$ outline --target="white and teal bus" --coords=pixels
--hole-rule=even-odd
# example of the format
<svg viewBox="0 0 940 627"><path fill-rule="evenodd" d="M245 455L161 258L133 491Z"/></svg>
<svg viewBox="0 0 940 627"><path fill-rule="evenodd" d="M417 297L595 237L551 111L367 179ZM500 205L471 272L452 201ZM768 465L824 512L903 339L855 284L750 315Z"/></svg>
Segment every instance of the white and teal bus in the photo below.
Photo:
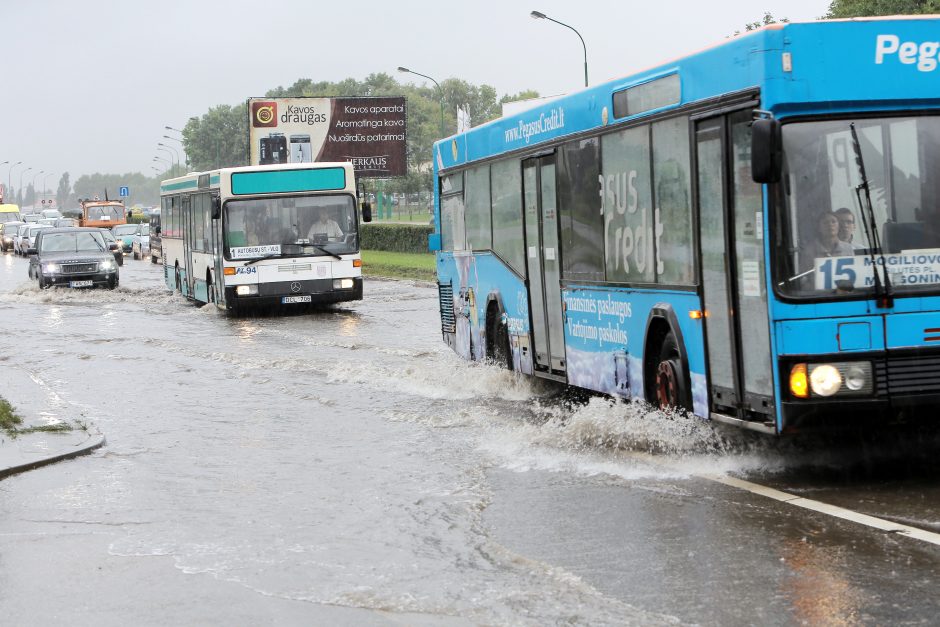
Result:
<svg viewBox="0 0 940 627"><path fill-rule="evenodd" d="M274 307L295 307L362 299L362 280L356 186L353 165L348 163L307 163L229 168L190 174L161 183L161 230L164 273L167 286L200 303L212 303L231 312ZM363 209L363 221L371 220L370 209Z"/></svg>

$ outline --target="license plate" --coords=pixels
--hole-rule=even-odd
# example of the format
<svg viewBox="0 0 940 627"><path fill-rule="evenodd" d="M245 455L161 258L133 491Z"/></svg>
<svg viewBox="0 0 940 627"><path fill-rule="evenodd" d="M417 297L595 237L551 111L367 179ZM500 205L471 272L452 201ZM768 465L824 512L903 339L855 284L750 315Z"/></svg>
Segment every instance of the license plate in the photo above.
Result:
<svg viewBox="0 0 940 627"><path fill-rule="evenodd" d="M93 280L81 280L79 281L72 281L68 284L71 288L92 287L93 285Z"/></svg>
<svg viewBox="0 0 940 627"><path fill-rule="evenodd" d="M288 296L282 297L282 304L301 303L308 303L312 302L312 297L309 295L304 295L302 296Z"/></svg>

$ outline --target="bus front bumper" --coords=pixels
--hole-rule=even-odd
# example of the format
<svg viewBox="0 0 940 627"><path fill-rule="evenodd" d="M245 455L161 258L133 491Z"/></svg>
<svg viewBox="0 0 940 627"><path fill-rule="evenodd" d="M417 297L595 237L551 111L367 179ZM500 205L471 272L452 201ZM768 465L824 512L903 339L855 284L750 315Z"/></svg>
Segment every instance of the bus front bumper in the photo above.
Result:
<svg viewBox="0 0 940 627"><path fill-rule="evenodd" d="M240 295L236 293L237 286L226 286L225 291L226 308L230 310L282 307L289 308L307 305L311 306L363 299L363 283L361 277L354 277L350 288L334 288L334 279L326 279L264 283L258 285L258 294Z"/></svg>

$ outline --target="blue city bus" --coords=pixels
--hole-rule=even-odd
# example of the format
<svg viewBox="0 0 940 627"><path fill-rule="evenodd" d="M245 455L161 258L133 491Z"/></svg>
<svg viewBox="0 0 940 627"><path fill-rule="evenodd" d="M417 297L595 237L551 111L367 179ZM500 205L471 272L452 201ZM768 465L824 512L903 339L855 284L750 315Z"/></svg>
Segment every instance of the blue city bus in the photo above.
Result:
<svg viewBox="0 0 940 627"><path fill-rule="evenodd" d="M775 24L659 67L533 106L434 144L435 224L429 247L436 252L443 340L465 359L492 359L516 371L616 396L687 410L697 416L771 434L909 418L939 406L940 394L940 18L922 17Z"/></svg>

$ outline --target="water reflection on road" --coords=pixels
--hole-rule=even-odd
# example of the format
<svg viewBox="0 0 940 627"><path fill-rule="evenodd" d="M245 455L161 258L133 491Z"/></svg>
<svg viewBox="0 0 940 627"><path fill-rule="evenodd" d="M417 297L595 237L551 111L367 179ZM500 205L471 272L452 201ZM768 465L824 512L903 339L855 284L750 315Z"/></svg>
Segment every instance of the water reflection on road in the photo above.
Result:
<svg viewBox="0 0 940 627"><path fill-rule="evenodd" d="M820 606L847 618L846 624L894 615L866 593L883 582L874 577L846 576L872 561L897 567L891 544L867 538L862 556L831 562L830 535L855 533L849 526L805 519L781 506L694 478L702 472L779 475L788 468L787 453L763 442L743 445L704 424L598 398L572 400L555 387L521 379L495 367L462 362L441 343L435 288L393 281L367 280L366 300L301 316L231 318L209 307L197 308L164 290L159 267L128 260L117 291L40 291L25 280L25 263L5 255L0 274L0 321L21 336L23 349L0 366L26 369L76 413L97 423L109 441L96 455L5 480L0 505L0 583L10 615L37 618L68 615L76 603L44 592L55 555L68 555L54 577L76 582L123 624L148 621L148 604L185 595L188 603L161 605L161 623L192 623L209 607L211 622L334 622L350 624L418 623L533 624L645 624L818 621ZM919 554L915 569L923 576L934 555ZM125 588L140 594L141 603L123 603Z"/></svg>

